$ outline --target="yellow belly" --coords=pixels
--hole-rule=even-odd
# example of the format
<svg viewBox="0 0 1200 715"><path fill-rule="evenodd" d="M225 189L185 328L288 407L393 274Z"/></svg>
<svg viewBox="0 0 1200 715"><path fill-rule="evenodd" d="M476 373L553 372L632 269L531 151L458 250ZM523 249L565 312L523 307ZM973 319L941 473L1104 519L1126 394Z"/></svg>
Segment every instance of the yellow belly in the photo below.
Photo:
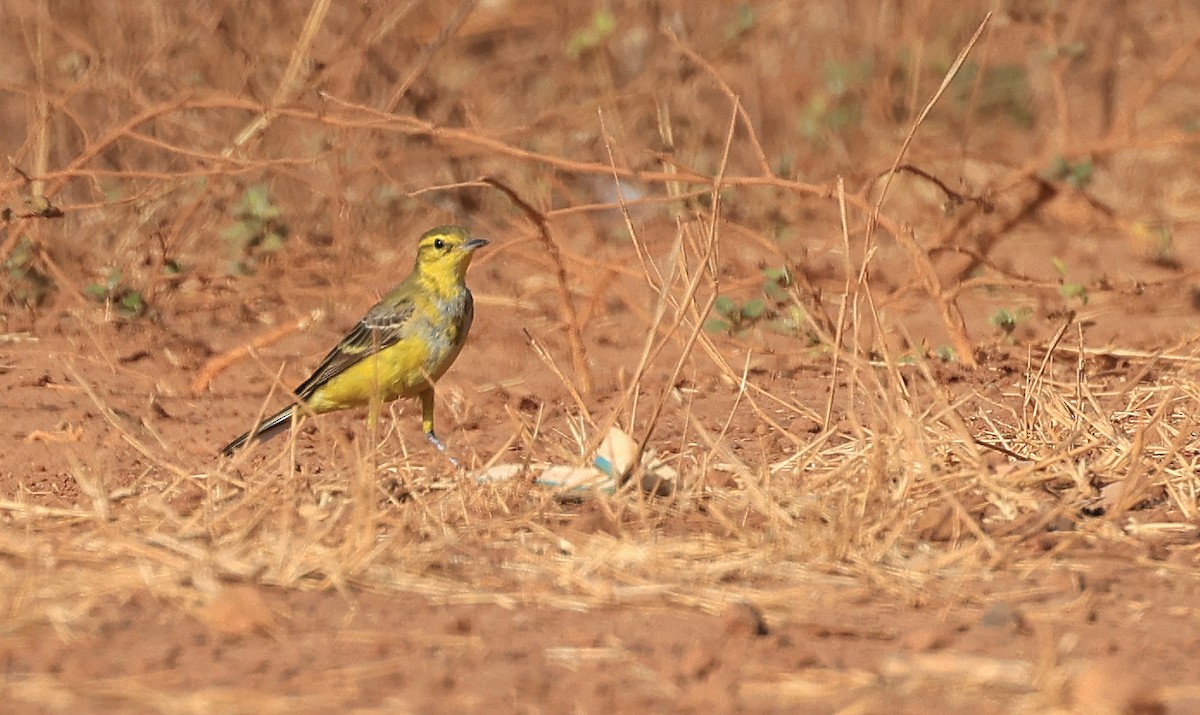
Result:
<svg viewBox="0 0 1200 715"><path fill-rule="evenodd" d="M351 366L315 391L307 402L314 412L321 413L368 405L376 395L381 402L390 402L400 398L414 397L431 386L449 367L458 354L461 343L447 344L437 341L405 339Z"/></svg>

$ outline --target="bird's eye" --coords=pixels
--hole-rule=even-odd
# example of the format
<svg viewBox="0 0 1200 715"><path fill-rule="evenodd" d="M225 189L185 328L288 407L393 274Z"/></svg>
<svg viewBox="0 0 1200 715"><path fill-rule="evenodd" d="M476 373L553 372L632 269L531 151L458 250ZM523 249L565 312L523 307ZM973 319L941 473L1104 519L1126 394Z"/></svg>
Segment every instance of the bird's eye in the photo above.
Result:
<svg viewBox="0 0 1200 715"><path fill-rule="evenodd" d="M439 238L434 240L434 247L439 250L444 249L445 243L443 239Z"/></svg>

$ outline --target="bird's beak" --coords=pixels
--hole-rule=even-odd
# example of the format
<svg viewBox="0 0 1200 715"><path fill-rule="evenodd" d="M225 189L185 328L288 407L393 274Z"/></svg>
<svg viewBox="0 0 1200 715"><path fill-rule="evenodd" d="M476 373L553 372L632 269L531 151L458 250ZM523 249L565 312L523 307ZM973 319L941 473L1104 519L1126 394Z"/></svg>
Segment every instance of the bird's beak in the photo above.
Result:
<svg viewBox="0 0 1200 715"><path fill-rule="evenodd" d="M488 240L480 238L472 238L463 245L463 249L470 252L489 244Z"/></svg>

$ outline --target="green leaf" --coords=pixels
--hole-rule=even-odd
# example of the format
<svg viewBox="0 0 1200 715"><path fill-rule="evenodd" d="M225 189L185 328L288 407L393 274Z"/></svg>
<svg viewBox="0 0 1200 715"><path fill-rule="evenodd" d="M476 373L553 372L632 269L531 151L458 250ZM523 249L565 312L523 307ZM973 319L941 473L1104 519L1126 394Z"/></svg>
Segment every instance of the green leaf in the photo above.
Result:
<svg viewBox="0 0 1200 715"><path fill-rule="evenodd" d="M120 301L120 307L122 311L130 315L141 315L146 310L146 305L140 293L135 291L131 291L122 297Z"/></svg>
<svg viewBox="0 0 1200 715"><path fill-rule="evenodd" d="M743 3L738 6L736 17L725 29L725 35L727 40L732 40L737 38L753 29L755 22L755 16L753 8L747 3Z"/></svg>
<svg viewBox="0 0 1200 715"><path fill-rule="evenodd" d="M611 35L615 31L617 22L614 14L610 11L606 9L601 9L594 13L592 20L592 29L600 37L605 38Z"/></svg>
<svg viewBox="0 0 1200 715"><path fill-rule="evenodd" d="M988 318L989 323L1006 334L1012 333L1018 322L1016 315L1005 308L1000 308Z"/></svg>
<svg viewBox="0 0 1200 715"><path fill-rule="evenodd" d="M969 103L978 116L990 118L1006 115L1021 128L1031 128L1036 117L1034 106L1034 93L1025 67L1018 64L1003 64L984 70L981 77L978 65L966 63L953 81L955 99L961 106Z"/></svg>
<svg viewBox="0 0 1200 715"><path fill-rule="evenodd" d="M749 301L742 306L741 313L746 319L753 320L757 319L763 316L766 311L765 303L759 299L755 299Z"/></svg>
<svg viewBox="0 0 1200 715"><path fill-rule="evenodd" d="M1059 288L1059 294L1068 299L1075 298L1080 300L1082 304L1086 305L1089 300L1089 296L1087 288L1082 283L1063 283Z"/></svg>
<svg viewBox="0 0 1200 715"><path fill-rule="evenodd" d="M245 216L264 220L278 218L280 210L270 202L269 190L266 184L256 184L247 188L243 195L241 207Z"/></svg>
<svg viewBox="0 0 1200 715"><path fill-rule="evenodd" d="M1070 166L1065 157L1058 155L1052 161L1050 166L1042 170L1041 174L1042 178L1052 181L1059 181L1066 177L1070 172Z"/></svg>
<svg viewBox="0 0 1200 715"><path fill-rule="evenodd" d="M823 120L829 109L830 97L822 91L818 91L808 98L797 121L797 128L801 135L810 140L819 140L823 134Z"/></svg>
<svg viewBox="0 0 1200 715"><path fill-rule="evenodd" d="M249 221L241 221L226 228L222 233L224 239L235 247L240 249L249 243L253 237L255 232L250 226Z"/></svg>
<svg viewBox="0 0 1200 715"><path fill-rule="evenodd" d="M1094 173L1094 164L1091 158L1072 166L1070 174L1067 178L1067 183L1077 189L1084 189L1090 182Z"/></svg>
<svg viewBox="0 0 1200 715"><path fill-rule="evenodd" d="M828 128L836 132L859 125L862 118L862 103L856 100L844 100L825 115L825 123Z"/></svg>
<svg viewBox="0 0 1200 715"><path fill-rule="evenodd" d="M772 268L768 267L763 269L763 274L766 279L781 286L787 286L792 284L790 273L786 267Z"/></svg>
<svg viewBox="0 0 1200 715"><path fill-rule="evenodd" d="M719 333L728 332L731 327L730 323L719 318L709 318L704 322L703 327L706 332L711 333Z"/></svg>
<svg viewBox="0 0 1200 715"><path fill-rule="evenodd" d="M1064 181L1073 188L1080 189L1084 188L1091 182L1094 172L1094 162L1089 158L1075 164L1070 163L1065 157L1057 156L1048 167L1040 173L1043 178L1050 181Z"/></svg>
<svg viewBox="0 0 1200 715"><path fill-rule="evenodd" d="M823 67L822 75L825 88L835 96L842 96L855 89L862 87L871 77L873 70L873 62L869 59L856 62L841 62L834 60L827 60Z"/></svg>
<svg viewBox="0 0 1200 715"><path fill-rule="evenodd" d="M732 299L727 296L718 296L714 303L713 308L717 313L728 317L739 312L736 304Z"/></svg>
<svg viewBox="0 0 1200 715"><path fill-rule="evenodd" d="M270 231L265 234L260 245L263 251L268 252L276 252L283 248L284 244L284 235L277 231Z"/></svg>
<svg viewBox="0 0 1200 715"><path fill-rule="evenodd" d="M763 293L774 301L779 302L785 302L788 296L787 292L778 282L772 281L768 281L763 284Z"/></svg>
<svg viewBox="0 0 1200 715"><path fill-rule="evenodd" d="M590 26L577 32L569 40L566 50L568 56L577 59L600 46L615 32L617 21L612 12L606 9L600 9L593 14Z"/></svg>

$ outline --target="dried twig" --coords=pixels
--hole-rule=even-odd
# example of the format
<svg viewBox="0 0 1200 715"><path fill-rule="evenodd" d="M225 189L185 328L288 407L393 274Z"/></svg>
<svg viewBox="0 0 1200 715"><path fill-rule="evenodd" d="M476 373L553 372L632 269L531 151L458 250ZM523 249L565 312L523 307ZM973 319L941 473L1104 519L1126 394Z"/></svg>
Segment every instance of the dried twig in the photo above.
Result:
<svg viewBox="0 0 1200 715"><path fill-rule="evenodd" d="M556 276L563 321L566 328L571 355L573 369L580 385L580 392L584 395L589 395L593 387L578 317L570 288L571 280L561 251L557 243L552 238L544 216L521 198L515 191L502 182L492 177L483 177L481 182L498 189L517 205L538 228L539 235L556 267Z"/></svg>
<svg viewBox="0 0 1200 715"><path fill-rule="evenodd" d="M210 359L198 372L191 385L191 392L195 397L206 391L214 378L219 374L238 362L248 357L255 351L268 346L294 333L303 331L313 323L319 321L324 313L320 310L315 310L291 322L280 326L263 335L258 336L249 343L236 347Z"/></svg>

